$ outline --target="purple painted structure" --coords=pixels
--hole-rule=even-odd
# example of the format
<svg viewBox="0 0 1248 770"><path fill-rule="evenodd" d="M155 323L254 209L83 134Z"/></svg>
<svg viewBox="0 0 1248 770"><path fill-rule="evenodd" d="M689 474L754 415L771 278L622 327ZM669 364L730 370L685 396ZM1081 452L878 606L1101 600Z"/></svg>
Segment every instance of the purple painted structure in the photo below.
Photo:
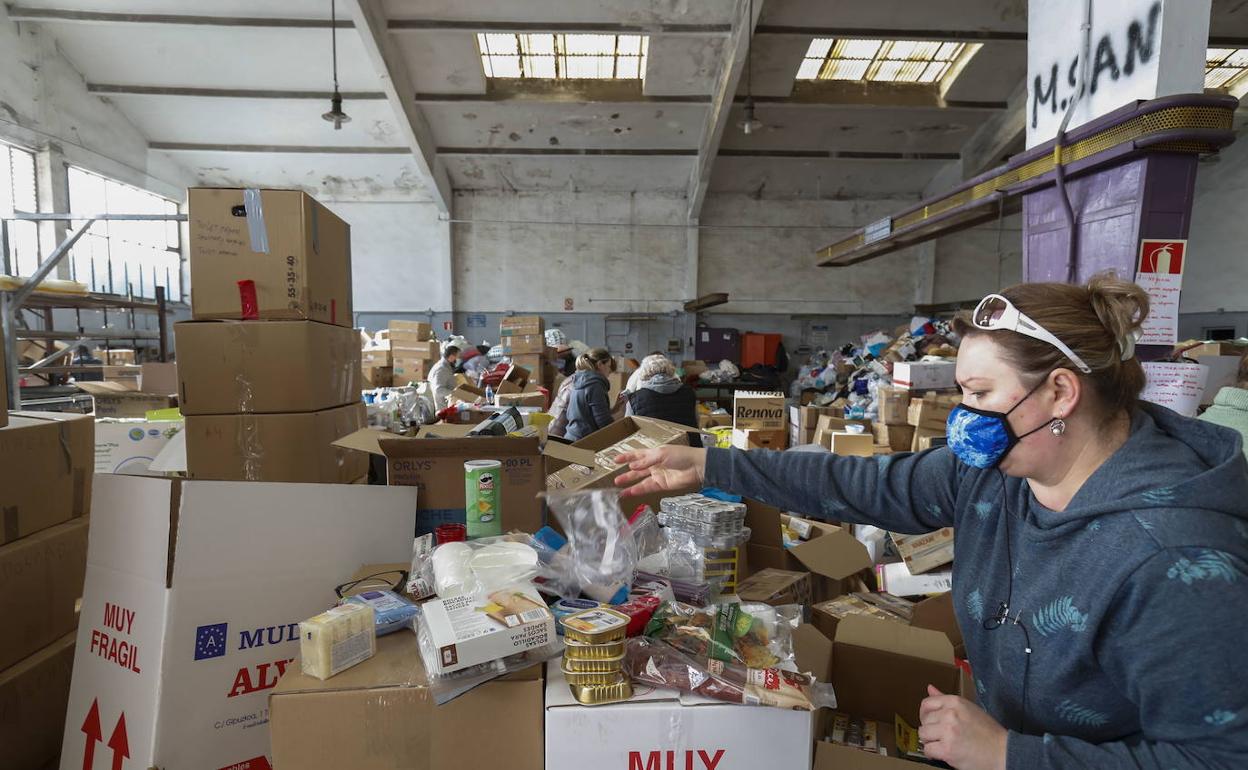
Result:
<svg viewBox="0 0 1248 770"><path fill-rule="evenodd" d="M1186 238L1189 231L1198 157L1192 154L1160 153L1138 156L1067 181L1067 187L1078 227L1073 281L1080 284L1099 272L1113 270L1125 278L1134 279L1140 238ZM1023 195L1023 277L1026 282L1067 281L1068 225L1057 186L1049 186Z"/></svg>

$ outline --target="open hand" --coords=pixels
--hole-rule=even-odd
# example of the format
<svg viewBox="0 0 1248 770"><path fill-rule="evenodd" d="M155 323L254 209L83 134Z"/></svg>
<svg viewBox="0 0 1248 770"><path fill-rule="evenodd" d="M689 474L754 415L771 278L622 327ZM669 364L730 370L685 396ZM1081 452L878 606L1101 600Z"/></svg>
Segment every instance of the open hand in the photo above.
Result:
<svg viewBox="0 0 1248 770"><path fill-rule="evenodd" d="M961 697L943 694L937 688L928 685L929 696L921 703L919 737L923 741L925 754L930 758L944 761L958 770L1004 770L1006 766L1008 732L977 705Z"/></svg>
<svg viewBox="0 0 1248 770"><path fill-rule="evenodd" d="M658 448L623 453L617 457L617 462L628 465L630 469L616 479L615 484L624 488L620 497L633 497L657 492L682 490L701 483L705 477L706 450L692 447L665 446Z"/></svg>

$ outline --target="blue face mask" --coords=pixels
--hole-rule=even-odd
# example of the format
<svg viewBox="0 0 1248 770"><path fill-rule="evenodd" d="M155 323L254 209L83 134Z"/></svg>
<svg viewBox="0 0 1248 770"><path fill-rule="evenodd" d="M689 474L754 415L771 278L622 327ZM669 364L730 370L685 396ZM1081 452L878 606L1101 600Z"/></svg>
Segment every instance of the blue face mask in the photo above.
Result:
<svg viewBox="0 0 1248 770"><path fill-rule="evenodd" d="M979 469L991 468L997 465L1019 441L1051 425L1055 418L1020 436L1016 435L1007 418L1016 409L1044 384L1044 380L1029 392L1008 411L1003 413L978 409L959 404L951 413L947 421L947 445L963 463Z"/></svg>

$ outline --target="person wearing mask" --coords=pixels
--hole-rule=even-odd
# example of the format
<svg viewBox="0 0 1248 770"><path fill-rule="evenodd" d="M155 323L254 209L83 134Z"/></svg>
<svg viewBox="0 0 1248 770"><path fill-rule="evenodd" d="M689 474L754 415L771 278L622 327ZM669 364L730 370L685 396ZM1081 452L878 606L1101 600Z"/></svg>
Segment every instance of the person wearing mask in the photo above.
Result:
<svg viewBox="0 0 1248 770"><path fill-rule="evenodd" d="M638 370L639 384L636 390L628 392L627 414L660 419L694 428L698 427L696 404L696 396L693 390L676 378L674 364L663 354L652 354L643 360Z"/></svg>
<svg viewBox="0 0 1248 770"><path fill-rule="evenodd" d="M604 348L594 348L582 355L577 361L577 371L571 379L566 409L566 426L563 437L569 441L574 442L613 423L612 406L609 399L609 383L607 377L615 368L615 362L609 351Z"/></svg>
<svg viewBox="0 0 1248 770"><path fill-rule="evenodd" d="M1248 756L1248 668L1237 664L1248 629L1248 492L1248 467L1237 432L1138 400L1146 378L1133 349L1149 297L1136 285L1101 276L1084 285L1027 283L984 298L971 316L955 321L962 340L955 373L965 399L948 417L948 447L869 458L812 453L671 447L627 453L619 458L631 468L616 482L638 495L705 484L808 515L913 534L955 526L957 555L952 597L972 667L979 705L930 686L919 715L926 754L961 770L1039 770L1065 768L1176 770L1243 767Z"/></svg>
<svg viewBox="0 0 1248 770"><path fill-rule="evenodd" d="M449 396L456 386L455 377L455 370L458 364L460 353L460 347L448 343L443 345L441 356L431 369L428 376L428 381L432 390L436 410L440 411L448 406Z"/></svg>
<svg viewBox="0 0 1248 770"><path fill-rule="evenodd" d="M1201 415L1200 419L1235 430L1239 433L1244 443L1244 451L1248 455L1248 353L1241 358L1238 370L1236 385L1223 387L1217 393L1213 404Z"/></svg>

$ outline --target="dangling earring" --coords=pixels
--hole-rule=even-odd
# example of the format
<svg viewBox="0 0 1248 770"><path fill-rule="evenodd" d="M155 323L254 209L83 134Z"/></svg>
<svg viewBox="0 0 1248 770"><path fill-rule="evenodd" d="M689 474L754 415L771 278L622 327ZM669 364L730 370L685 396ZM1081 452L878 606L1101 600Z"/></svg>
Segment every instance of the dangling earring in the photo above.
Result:
<svg viewBox="0 0 1248 770"><path fill-rule="evenodd" d="M1053 436L1058 437L1062 436L1065 432L1067 426L1063 419L1059 418L1055 418L1050 427L1050 430Z"/></svg>

